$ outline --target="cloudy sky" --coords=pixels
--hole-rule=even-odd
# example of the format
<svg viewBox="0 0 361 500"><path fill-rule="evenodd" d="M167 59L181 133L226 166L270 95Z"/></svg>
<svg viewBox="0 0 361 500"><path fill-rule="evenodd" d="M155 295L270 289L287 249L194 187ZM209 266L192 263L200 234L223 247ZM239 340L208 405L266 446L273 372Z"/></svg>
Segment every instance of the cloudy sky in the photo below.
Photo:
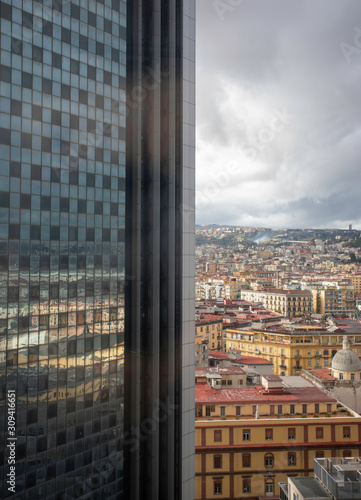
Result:
<svg viewBox="0 0 361 500"><path fill-rule="evenodd" d="M210 223L274 227L332 227L361 229L361 0L197 0L197 223Z"/></svg>

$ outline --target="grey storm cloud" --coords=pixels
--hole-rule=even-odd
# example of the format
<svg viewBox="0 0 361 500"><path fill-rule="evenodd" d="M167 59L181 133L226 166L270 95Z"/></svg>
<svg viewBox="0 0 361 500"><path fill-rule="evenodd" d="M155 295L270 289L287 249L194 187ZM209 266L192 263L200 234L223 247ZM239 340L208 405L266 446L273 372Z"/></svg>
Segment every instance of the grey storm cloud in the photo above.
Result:
<svg viewBox="0 0 361 500"><path fill-rule="evenodd" d="M350 223L361 230L360 178L361 174L361 2L356 0L197 0L197 222L269 226L274 227L346 227Z"/></svg>

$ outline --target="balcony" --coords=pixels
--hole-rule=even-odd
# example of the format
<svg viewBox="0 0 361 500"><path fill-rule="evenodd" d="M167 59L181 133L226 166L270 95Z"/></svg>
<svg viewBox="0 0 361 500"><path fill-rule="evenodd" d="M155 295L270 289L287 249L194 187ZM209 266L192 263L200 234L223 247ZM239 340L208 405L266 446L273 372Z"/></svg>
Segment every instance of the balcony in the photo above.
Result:
<svg viewBox="0 0 361 500"><path fill-rule="evenodd" d="M292 367L293 369L300 370L302 369L302 366L300 366L296 365Z"/></svg>
<svg viewBox="0 0 361 500"><path fill-rule="evenodd" d="M278 366L282 369L287 369L287 366L283 364L281 364Z"/></svg>

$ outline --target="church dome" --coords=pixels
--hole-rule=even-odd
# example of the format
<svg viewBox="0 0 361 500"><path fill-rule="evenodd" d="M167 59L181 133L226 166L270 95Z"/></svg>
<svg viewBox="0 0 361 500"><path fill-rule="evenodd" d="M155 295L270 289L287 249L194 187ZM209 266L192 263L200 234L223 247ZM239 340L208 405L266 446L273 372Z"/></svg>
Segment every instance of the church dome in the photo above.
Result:
<svg viewBox="0 0 361 500"><path fill-rule="evenodd" d="M343 344L343 349L337 352L333 358L332 363L332 369L343 372L356 372L361 371L361 362L356 354L350 348L350 342L344 337Z"/></svg>

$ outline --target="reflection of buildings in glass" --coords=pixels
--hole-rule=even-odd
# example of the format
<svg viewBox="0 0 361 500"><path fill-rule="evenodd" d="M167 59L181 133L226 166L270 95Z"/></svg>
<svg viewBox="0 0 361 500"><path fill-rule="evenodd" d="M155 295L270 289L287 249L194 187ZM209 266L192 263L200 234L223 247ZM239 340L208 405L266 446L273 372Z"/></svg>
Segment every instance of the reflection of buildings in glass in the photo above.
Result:
<svg viewBox="0 0 361 500"><path fill-rule="evenodd" d="M15 389L17 400L16 423L16 490L19 497L56 499L75 498L120 498L123 490L123 453L127 445L131 499L157 498L158 492L174 492L181 498L191 498L193 491L194 449L192 359L193 307L194 75L194 6L190 0L162 2L162 28L147 21L158 14L156 2L67 2L23 2L22 9L7 0L0 2L1 13L0 212L0 446L3 450L6 437L5 414L7 389ZM155 431L142 437L134 454L124 438L136 417L138 426L147 420L159 398L168 418L158 417ZM128 257L135 247L128 241L133 229L140 246L132 256L134 267L128 278L128 288L138 287L134 300L125 300L125 242L127 233ZM7 462L3 453L0 458L1 496L9 496L6 486ZM159 325L146 323L151 316L160 317ZM159 296L147 285L159 283ZM144 16L132 15L141 3ZM144 100L133 91L145 87ZM149 355L148 347L160 349L156 356ZM133 220L125 232L125 216ZM126 359L130 370L124 384ZM147 48L159 44L153 54ZM132 172L141 165L138 178ZM128 316L128 332L123 334ZM142 18L139 30L134 24ZM146 486L139 487L140 477Z"/></svg>
<svg viewBox="0 0 361 500"><path fill-rule="evenodd" d="M124 394L124 292L125 160L125 74L126 3L118 0L113 9L88 2L81 6L68 2L45 3L25 2L19 10L13 3L1 2L2 56L1 76L0 185L0 299L1 450L7 437L5 415L7 389L15 389L17 400L16 423L16 490L19 498L44 498L51 499L97 497L115 498L115 494L122 491L122 445ZM10 496L6 483L7 464L5 455L0 453L1 497ZM105 480L101 473L107 468L109 472Z"/></svg>

